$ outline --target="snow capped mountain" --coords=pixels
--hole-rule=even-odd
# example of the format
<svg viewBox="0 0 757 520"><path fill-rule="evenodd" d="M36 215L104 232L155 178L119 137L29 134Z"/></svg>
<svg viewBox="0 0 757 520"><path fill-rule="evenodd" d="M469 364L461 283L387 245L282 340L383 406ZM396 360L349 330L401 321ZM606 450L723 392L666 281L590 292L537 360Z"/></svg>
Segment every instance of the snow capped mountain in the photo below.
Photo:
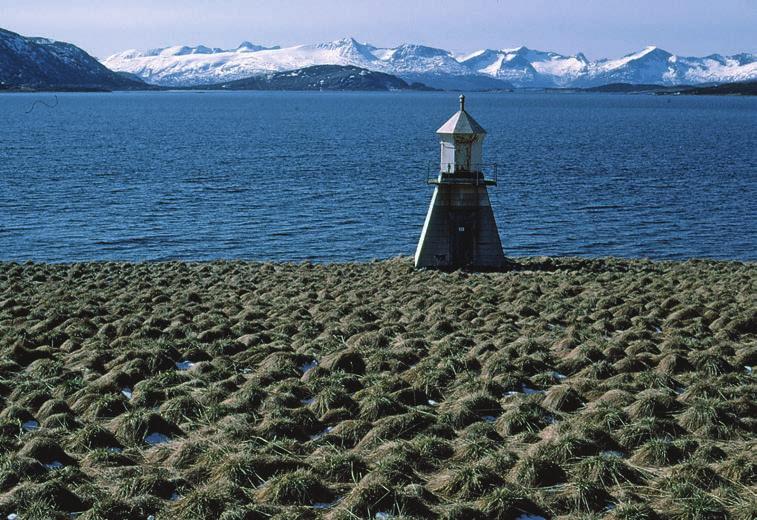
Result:
<svg viewBox="0 0 757 520"><path fill-rule="evenodd" d="M244 41L237 47L236 52L254 52L262 50L273 49L278 49L278 46L272 47L266 47L259 45L257 45L247 41ZM219 50L218 52L224 52Z"/></svg>
<svg viewBox="0 0 757 520"><path fill-rule="evenodd" d="M62 89L135 89L148 87L140 81L130 79L107 68L80 48L68 43L37 37L26 37L0 28L0 86L7 88L18 88L39 89L43 88Z"/></svg>
<svg viewBox="0 0 757 520"><path fill-rule="evenodd" d="M102 62L113 70L133 73L149 82L166 86L175 86L208 84L245 78L263 73L290 70L323 64L351 65L376 71L399 75L405 74L412 75L427 73L449 76L476 75L472 71L455 59L450 52L425 46L408 44L389 49L381 49L351 38L344 38L336 41L283 48L264 48L246 42L234 50L213 49L211 53L205 51L206 47L171 47L146 51L129 50L109 57Z"/></svg>
<svg viewBox="0 0 757 520"><path fill-rule="evenodd" d="M211 48L203 45L199 45L194 47L188 46L175 46L151 49L142 51L134 49L122 52L111 57L112 58L119 57L122 59L132 59L144 57L167 56L182 56L196 54L208 55L212 54L238 52L254 52L269 49L269 48L244 41L236 49L228 50L215 47Z"/></svg>
<svg viewBox="0 0 757 520"><path fill-rule="evenodd" d="M599 85L611 83L656 84L672 85L681 84L694 84L714 82L731 82L757 79L757 61L754 55L742 54L731 57L725 57L715 54L703 58L693 57L680 57L653 46L649 46L639 52L633 53L616 60L601 60L590 65L587 75L579 80L582 85Z"/></svg>
<svg viewBox="0 0 757 520"><path fill-rule="evenodd" d="M466 75L472 72L463 65L457 61L449 51L415 44L404 44L392 49L376 49L374 56L384 63L384 71L395 74L410 73L429 73L453 75Z"/></svg>
<svg viewBox="0 0 757 520"><path fill-rule="evenodd" d="M462 62L465 65L479 73L509 81L515 84L532 84L537 83L537 78L538 74L536 70L528 60L516 53L487 49L473 54L465 58Z"/></svg>
<svg viewBox="0 0 757 520"><path fill-rule="evenodd" d="M601 60L592 64L584 81L593 84L623 83L644 84L660 83L667 84L675 84L677 79L673 54L653 46L649 46L641 51L627 55L615 60Z"/></svg>
<svg viewBox="0 0 757 520"><path fill-rule="evenodd" d="M371 60L375 58L372 53L376 48L368 44L364 44L359 42L353 38L349 37L334 41L307 46L300 46L303 48L311 48L334 52L345 58L350 58Z"/></svg>
<svg viewBox="0 0 757 520"><path fill-rule="evenodd" d="M679 83L691 83L689 84L716 82L737 82L757 79L757 56L745 53L727 57L716 55L711 55L704 58L686 57L677 58L677 67Z"/></svg>
<svg viewBox="0 0 757 520"><path fill-rule="evenodd" d="M102 62L112 70L130 72L152 83L165 86L177 86L209 84L246 78L264 73L298 69L309 66L326 64L349 65L367 68L377 59L372 53L374 48L349 38L332 42L298 46L282 49L277 47L269 48L244 42L234 50L212 49L212 53L203 51L208 47L170 47L142 52L131 50L111 56Z"/></svg>
<svg viewBox="0 0 757 520"><path fill-rule="evenodd" d="M463 58L462 62L481 73L507 80L518 86L564 86L569 84L586 71L589 61L581 54L574 56L565 56L552 52L536 51L523 46L513 49L491 50L479 51Z"/></svg>
<svg viewBox="0 0 757 520"><path fill-rule="evenodd" d="M412 44L405 44L391 48L380 48L349 37L330 42L282 48L269 48L245 42L235 49L227 50L202 46L194 47L180 46L144 51L131 50L111 56L102 62L112 70L132 73L149 82L167 86L200 85L240 79L262 74L325 64L350 65L396 75L408 81L422 81L437 88L467 88L548 87L592 86L618 82L672 85L738 81L757 79L757 59L754 54L745 53L732 56L680 57L653 46L617 59L590 61L581 53L571 56L519 47L511 49L485 49L457 57L447 50Z"/></svg>

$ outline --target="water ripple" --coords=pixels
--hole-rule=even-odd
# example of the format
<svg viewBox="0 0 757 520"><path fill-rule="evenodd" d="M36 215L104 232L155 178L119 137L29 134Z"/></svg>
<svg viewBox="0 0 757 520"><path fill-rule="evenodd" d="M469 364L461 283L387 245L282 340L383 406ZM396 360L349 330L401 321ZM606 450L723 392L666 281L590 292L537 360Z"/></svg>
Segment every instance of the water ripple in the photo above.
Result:
<svg viewBox="0 0 757 520"><path fill-rule="evenodd" d="M0 95L0 112L10 114L0 129L0 260L72 261L77 260L144 260L238 258L332 261L361 260L413 254L431 195L424 182L427 164L437 160L438 144L434 131L456 108L454 93L379 94L369 93L216 93L198 97L188 93L121 93L117 94L61 94L59 110L22 115L29 95ZM470 94L469 109L489 133L485 145L486 160L500 164L500 185L490 193L506 253L534 255L643 256L663 259L697 257L757 260L757 100L740 98L512 94Z"/></svg>

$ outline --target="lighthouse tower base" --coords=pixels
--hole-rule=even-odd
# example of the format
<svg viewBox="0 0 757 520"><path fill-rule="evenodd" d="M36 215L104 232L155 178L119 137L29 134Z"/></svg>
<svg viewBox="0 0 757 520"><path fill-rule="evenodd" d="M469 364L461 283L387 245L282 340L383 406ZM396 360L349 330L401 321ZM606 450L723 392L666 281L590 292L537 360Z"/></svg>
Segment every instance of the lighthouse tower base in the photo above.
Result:
<svg viewBox="0 0 757 520"><path fill-rule="evenodd" d="M460 268L494 270L503 268L506 263L496 223L488 195L486 185L464 184L445 184L441 183L436 186L415 255L415 268L455 269Z"/></svg>

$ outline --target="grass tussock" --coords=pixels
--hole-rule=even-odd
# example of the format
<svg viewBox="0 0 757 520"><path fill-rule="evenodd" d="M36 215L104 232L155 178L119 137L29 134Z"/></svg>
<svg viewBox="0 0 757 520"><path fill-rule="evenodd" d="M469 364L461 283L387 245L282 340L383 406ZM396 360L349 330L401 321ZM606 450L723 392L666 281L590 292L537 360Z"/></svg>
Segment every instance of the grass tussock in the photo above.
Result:
<svg viewBox="0 0 757 520"><path fill-rule="evenodd" d="M319 478L307 470L302 469L274 477L257 491L256 496L261 502L282 505L310 505L316 502L329 502L333 495L331 491L325 486Z"/></svg>
<svg viewBox="0 0 757 520"><path fill-rule="evenodd" d="M481 464L467 464L451 470L433 481L429 483L430 489L446 497L468 500L479 498L486 492L492 489L501 483L501 479L492 469L485 465Z"/></svg>

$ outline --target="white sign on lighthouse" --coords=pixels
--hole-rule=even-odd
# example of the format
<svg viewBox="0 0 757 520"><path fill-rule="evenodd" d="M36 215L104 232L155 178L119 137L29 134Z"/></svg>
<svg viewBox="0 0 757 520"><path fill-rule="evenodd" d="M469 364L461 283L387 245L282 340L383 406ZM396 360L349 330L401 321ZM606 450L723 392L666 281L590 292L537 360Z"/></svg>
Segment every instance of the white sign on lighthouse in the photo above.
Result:
<svg viewBox="0 0 757 520"><path fill-rule="evenodd" d="M428 179L429 184L436 185L415 256L416 268L467 269L499 269L504 266L505 260L497 227L486 187L496 185L496 166L483 163L483 142L486 132L465 110L465 97L460 95L460 109L437 131L441 144L441 160L437 174Z"/></svg>

